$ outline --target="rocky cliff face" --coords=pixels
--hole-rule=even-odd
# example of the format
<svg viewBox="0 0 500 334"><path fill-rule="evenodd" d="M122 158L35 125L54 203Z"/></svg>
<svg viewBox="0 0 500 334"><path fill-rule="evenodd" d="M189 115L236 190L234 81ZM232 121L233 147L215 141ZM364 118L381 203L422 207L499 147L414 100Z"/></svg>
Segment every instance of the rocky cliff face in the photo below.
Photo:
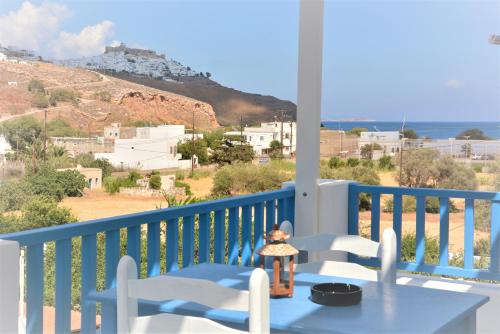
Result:
<svg viewBox="0 0 500 334"><path fill-rule="evenodd" d="M196 100L177 95L153 92L130 91L122 96L119 100L118 104L127 108L134 114L134 118L139 119L147 119L160 121L176 124L183 124L191 126L194 114L195 127L202 128L214 128L219 126L214 111L210 105Z"/></svg>

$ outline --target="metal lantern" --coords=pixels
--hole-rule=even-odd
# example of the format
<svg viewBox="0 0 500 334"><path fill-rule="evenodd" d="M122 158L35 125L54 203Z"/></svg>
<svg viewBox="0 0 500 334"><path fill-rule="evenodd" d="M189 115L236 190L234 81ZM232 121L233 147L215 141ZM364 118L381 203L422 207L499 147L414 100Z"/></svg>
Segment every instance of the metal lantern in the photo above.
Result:
<svg viewBox="0 0 500 334"><path fill-rule="evenodd" d="M260 261L260 267L265 268L265 257L273 257L273 279L270 288L270 297L292 297L293 293L293 289L294 281L293 274L294 255L300 253L294 247L286 243L286 241L290 236L280 229L276 223L266 237L265 235L266 244L256 252L261 256ZM283 276L284 272L285 258L289 256L289 277L287 281Z"/></svg>

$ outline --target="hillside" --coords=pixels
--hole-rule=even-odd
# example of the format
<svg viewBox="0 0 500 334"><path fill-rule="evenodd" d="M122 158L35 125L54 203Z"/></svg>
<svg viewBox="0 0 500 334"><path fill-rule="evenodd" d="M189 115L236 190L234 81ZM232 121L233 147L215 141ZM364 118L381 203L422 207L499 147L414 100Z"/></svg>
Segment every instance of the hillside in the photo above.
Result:
<svg viewBox="0 0 500 334"><path fill-rule="evenodd" d="M218 122L222 125L226 125L239 124L241 115L245 121L243 122L250 125L261 122L273 121L279 110L286 110L289 116L296 120L296 105L289 101L281 100L275 97L256 94L247 93L223 86L207 78L197 77L187 77L179 78L179 81L168 81L136 76L126 73L114 73L113 76L129 81L161 90L178 94L193 98L210 104L213 108L216 114Z"/></svg>
<svg viewBox="0 0 500 334"><path fill-rule="evenodd" d="M278 99L274 97L247 93L223 86L210 79L211 74L207 72L198 72L186 66L175 60L151 50L130 48L123 44L115 47L107 47L102 55L60 61L56 62L65 66L89 69L146 86L185 96L208 103L212 106L216 114L218 122L223 125L236 124L240 122L240 117L244 116L244 123L251 124L266 121L272 121L279 110L286 110L289 117L296 119L296 105L291 102Z"/></svg>
<svg viewBox="0 0 500 334"><path fill-rule="evenodd" d="M0 121L32 113L38 117L43 117L43 111L31 107L33 95L27 88L30 80L35 79L42 81L48 93L58 90L72 91L78 98L78 103L60 102L48 108L48 119L60 118L66 121L74 128L80 128L85 131L100 132L103 127L113 122L128 123L140 120L157 123L183 124L191 126L193 109L195 113L195 122L199 128L211 129L219 126L214 111L210 105L198 100L176 94L155 89L88 70L76 68L71 68L44 62L23 62L0 61Z"/></svg>

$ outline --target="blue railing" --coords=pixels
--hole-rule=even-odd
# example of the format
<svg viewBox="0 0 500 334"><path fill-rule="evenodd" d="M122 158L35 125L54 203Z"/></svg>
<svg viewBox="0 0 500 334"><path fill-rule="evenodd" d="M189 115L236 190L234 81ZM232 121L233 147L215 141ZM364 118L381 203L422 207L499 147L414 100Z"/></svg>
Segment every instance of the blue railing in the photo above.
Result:
<svg viewBox="0 0 500 334"><path fill-rule="evenodd" d="M360 194L369 194L371 198L371 215L370 234L372 240L379 241L380 231L381 195L392 195L393 205L393 219L392 226L397 236L399 269L404 270L487 280L500 280L500 193L494 192L461 191L457 190L416 188L392 187L361 185L354 183L349 186L349 223L348 228L349 234L359 234L359 214ZM491 206L490 227L490 263L487 269L474 268L474 248L475 220L474 209L476 200L484 200L489 202ZM449 265L449 227L450 199L461 199L465 200L464 231L464 255L463 267L457 267ZM425 226L426 200L430 197L439 197L439 212L440 216L439 229L439 264L430 264L425 262ZM412 196L416 198L416 239L415 262L401 262L401 255L403 196ZM377 266L381 264L376 260L350 256L348 260L366 265Z"/></svg>
<svg viewBox="0 0 500 334"><path fill-rule="evenodd" d="M32 230L10 234L0 235L0 239L15 240L26 250L26 275L27 333L41 333L43 329L44 277L45 244L55 242L55 327L56 333L69 333L71 324L71 306L72 276L72 259L81 254L81 287L80 296L82 333L96 333L96 305L91 296L97 289L97 267L99 234L104 233L105 273L105 289L114 287L116 279L116 269L123 248L141 267L141 250L144 245L147 250L146 260L147 277L161 274L161 258L167 271L173 271L192 264L210 261L221 263L248 265L257 265L259 260L255 250L263 244L263 233L271 229L273 224L285 220L294 221L294 188L274 191L199 203L178 207L157 210L53 227ZM115 308L101 304L102 333L115 333ZM74 250L73 243L77 239L81 239L81 253ZM165 254L160 254L162 242L166 243ZM166 234L165 240L161 240L163 230ZM121 243L122 237L127 239Z"/></svg>

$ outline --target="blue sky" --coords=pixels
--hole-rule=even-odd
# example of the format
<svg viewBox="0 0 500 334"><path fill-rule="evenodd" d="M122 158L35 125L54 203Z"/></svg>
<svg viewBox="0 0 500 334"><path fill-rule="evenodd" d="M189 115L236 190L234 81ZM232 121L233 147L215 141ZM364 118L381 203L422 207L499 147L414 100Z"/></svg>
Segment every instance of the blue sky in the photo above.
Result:
<svg viewBox="0 0 500 334"><path fill-rule="evenodd" d="M487 43L488 35L500 32L500 1L368 1L326 1L325 7L323 98L323 114L324 119L355 117L400 121L405 117L410 121L500 121L500 48ZM206 0L192 1L128 1L114 0L86 1L56 0L43 2L34 0L30 3L36 7L46 3L64 5L64 10L57 9L61 18L58 27L52 27L55 41L64 40L68 47L62 54L86 38L76 38L85 27L96 25L103 38L85 47L85 53L102 46L102 41L122 41L130 45L156 49L196 70L212 72L214 79L222 84L242 90L296 101L297 74L298 22L299 5L297 0L277 1ZM9 0L0 2L0 43L2 43L2 19L19 10L24 1ZM39 44L41 49L52 41ZM42 53L56 52L45 49ZM35 30L37 25L27 26ZM58 34L66 32L62 39Z"/></svg>

